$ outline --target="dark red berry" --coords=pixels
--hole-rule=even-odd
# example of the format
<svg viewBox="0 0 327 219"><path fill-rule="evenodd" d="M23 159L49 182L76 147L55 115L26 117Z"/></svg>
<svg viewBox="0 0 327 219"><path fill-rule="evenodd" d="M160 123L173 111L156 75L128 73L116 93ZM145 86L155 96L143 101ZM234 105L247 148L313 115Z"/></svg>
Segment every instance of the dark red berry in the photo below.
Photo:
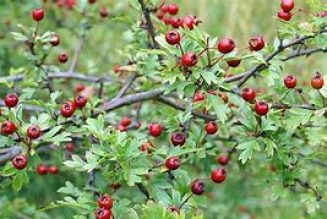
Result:
<svg viewBox="0 0 327 219"><path fill-rule="evenodd" d="M267 103L263 102L259 101L261 102L257 102L255 105L255 110L258 115L262 116L267 114L269 110L269 107Z"/></svg>
<svg viewBox="0 0 327 219"><path fill-rule="evenodd" d="M128 127L126 126L121 125L123 124L118 124L117 129L121 132L126 132L128 129Z"/></svg>
<svg viewBox="0 0 327 219"><path fill-rule="evenodd" d="M256 51L258 51L264 48L265 44L264 38L261 36L256 36L258 37L254 37L249 40L249 45L251 50Z"/></svg>
<svg viewBox="0 0 327 219"><path fill-rule="evenodd" d="M318 72L311 78L311 84L312 88L317 89L321 89L324 85L324 80L322 75Z"/></svg>
<svg viewBox="0 0 327 219"><path fill-rule="evenodd" d="M27 131L27 135L30 139L34 139L38 138L41 134L42 133L40 127L36 125L31 125L33 126L28 127Z"/></svg>
<svg viewBox="0 0 327 219"><path fill-rule="evenodd" d="M294 0L282 0L281 3L281 7L283 11L287 12L291 11L294 7Z"/></svg>
<svg viewBox="0 0 327 219"><path fill-rule="evenodd" d="M165 38L167 42L168 43L172 45L174 45L179 44L181 39L180 35L178 31L172 30L174 31L168 31L165 36Z"/></svg>
<svg viewBox="0 0 327 219"><path fill-rule="evenodd" d="M204 193L204 189L205 185L204 182L200 181L202 180L197 179L195 180L191 183L191 190L193 194L198 195L202 195Z"/></svg>
<svg viewBox="0 0 327 219"><path fill-rule="evenodd" d="M256 93L254 89L250 88L244 88L241 94L244 100L249 102L255 99L256 95Z"/></svg>
<svg viewBox="0 0 327 219"><path fill-rule="evenodd" d="M153 124L149 124L148 128L150 135L154 137L158 137L160 136L162 132L162 128L160 124L156 123L151 123Z"/></svg>
<svg viewBox="0 0 327 219"><path fill-rule="evenodd" d="M53 46L58 46L60 43L60 36L58 34L54 34L51 38L50 40L50 44Z"/></svg>
<svg viewBox="0 0 327 219"><path fill-rule="evenodd" d="M35 21L41 21L44 17L44 10L40 8L38 9L34 9L32 12L32 16Z"/></svg>
<svg viewBox="0 0 327 219"><path fill-rule="evenodd" d="M85 106L87 103L87 98L85 96L79 95L75 97L75 103L76 107L81 108L85 107Z"/></svg>
<svg viewBox="0 0 327 219"><path fill-rule="evenodd" d="M279 11L277 15L279 18L285 21L287 21L291 20L292 16L291 12Z"/></svg>
<svg viewBox="0 0 327 219"><path fill-rule="evenodd" d="M207 134L211 135L215 134L218 130L218 124L217 126L216 122L212 121L208 121L210 122L206 123L206 127L205 127Z"/></svg>
<svg viewBox="0 0 327 219"><path fill-rule="evenodd" d="M174 4L169 4L168 7L168 13L172 15L176 15L178 13L179 9L178 5Z"/></svg>
<svg viewBox="0 0 327 219"><path fill-rule="evenodd" d="M103 208L99 208L95 211L95 215L96 219L110 219L111 217L111 211L108 209Z"/></svg>
<svg viewBox="0 0 327 219"><path fill-rule="evenodd" d="M39 165L38 165L36 170L38 175L46 175L48 171L48 169L46 165L42 164L41 164Z"/></svg>
<svg viewBox="0 0 327 219"><path fill-rule="evenodd" d="M62 116L66 118L70 117L75 113L76 109L76 107L75 102L69 101L68 101L62 105L60 111Z"/></svg>
<svg viewBox="0 0 327 219"><path fill-rule="evenodd" d="M28 160L27 156L23 155L18 155L12 159L12 164L17 170L21 170L27 167L28 163Z"/></svg>
<svg viewBox="0 0 327 219"><path fill-rule="evenodd" d="M191 30L193 30L194 26L197 25L197 18L195 16L189 15L185 17L181 20L181 25L184 27L186 27L190 29Z"/></svg>
<svg viewBox="0 0 327 219"><path fill-rule="evenodd" d="M287 75L286 77L285 75L284 81L284 85L288 88L290 89L296 87L297 81L296 77L293 75Z"/></svg>
<svg viewBox="0 0 327 219"><path fill-rule="evenodd" d="M53 175L54 175L58 174L59 170L57 166L53 165L49 167L48 168L48 172Z"/></svg>
<svg viewBox="0 0 327 219"><path fill-rule="evenodd" d="M65 148L66 150L70 152L74 152L75 148L75 145L72 143L68 143Z"/></svg>
<svg viewBox="0 0 327 219"><path fill-rule="evenodd" d="M100 208L111 209L113 206L113 201L110 197L110 196L106 194L98 198L98 205Z"/></svg>
<svg viewBox="0 0 327 219"><path fill-rule="evenodd" d="M123 117L120 122L121 125L124 126L129 126L131 123L131 119L128 117Z"/></svg>
<svg viewBox="0 0 327 219"><path fill-rule="evenodd" d="M82 91L86 88L84 84L80 83L76 85L75 88L75 92L78 93Z"/></svg>
<svg viewBox="0 0 327 219"><path fill-rule="evenodd" d="M95 0L88 0L88 1L89 4L93 4L97 1Z"/></svg>
<svg viewBox="0 0 327 219"><path fill-rule="evenodd" d="M167 13L168 11L168 5L164 4L163 4L160 9L162 12Z"/></svg>
<svg viewBox="0 0 327 219"><path fill-rule="evenodd" d="M172 27L177 28L179 28L181 26L181 22L182 22L180 18L172 17L169 19L169 21Z"/></svg>
<svg viewBox="0 0 327 219"><path fill-rule="evenodd" d="M198 102L203 101L206 97L204 93L200 91L199 91L197 92L196 92L193 98L193 102Z"/></svg>
<svg viewBox="0 0 327 219"><path fill-rule="evenodd" d="M225 54L229 53L233 51L235 47L235 45L234 41L230 38L224 38L220 40L217 47L218 47L218 51L224 54Z"/></svg>
<svg viewBox="0 0 327 219"><path fill-rule="evenodd" d="M17 129L16 125L12 122L8 121L4 121L1 125L1 134L5 135L9 135L14 133Z"/></svg>
<svg viewBox="0 0 327 219"><path fill-rule="evenodd" d="M177 145L181 146L184 145L186 141L186 137L185 133L181 132L174 132L171 136L170 141L171 139L171 143L175 146L179 146Z"/></svg>
<svg viewBox="0 0 327 219"><path fill-rule="evenodd" d="M67 62L69 58L67 54L66 53L63 53L59 54L58 58L59 62L64 63L66 63Z"/></svg>
<svg viewBox="0 0 327 219"><path fill-rule="evenodd" d="M104 18L106 18L108 15L108 11L106 7L103 6L101 7L99 12L101 17Z"/></svg>
<svg viewBox="0 0 327 219"><path fill-rule="evenodd" d="M195 53L191 52L187 52L182 56L181 61L181 66L186 67L191 67L196 65L198 60L198 59Z"/></svg>
<svg viewBox="0 0 327 219"><path fill-rule="evenodd" d="M167 168L167 169L171 170L175 170L179 168L180 166L180 159L177 157L171 157L167 159L165 163L165 165Z"/></svg>
<svg viewBox="0 0 327 219"><path fill-rule="evenodd" d="M227 175L225 169L223 168L218 168L220 169L213 170L211 174L211 178L213 182L217 183L221 183L222 182L226 179Z"/></svg>
<svg viewBox="0 0 327 219"><path fill-rule="evenodd" d="M327 11L322 11L318 13L317 16L323 17L327 17Z"/></svg>
<svg viewBox="0 0 327 219"><path fill-rule="evenodd" d="M17 104L19 99L17 95L18 94L12 93L8 94L5 97L4 101L6 106L10 108L15 107Z"/></svg>
<svg viewBox="0 0 327 219"><path fill-rule="evenodd" d="M217 158L219 159L217 160L219 164L223 165L227 165L229 162L229 156L225 155L221 155Z"/></svg>
<svg viewBox="0 0 327 219"><path fill-rule="evenodd" d="M241 60L239 59L235 59L233 60L227 61L228 66L233 67L234 67L234 68L239 66L241 62Z"/></svg>

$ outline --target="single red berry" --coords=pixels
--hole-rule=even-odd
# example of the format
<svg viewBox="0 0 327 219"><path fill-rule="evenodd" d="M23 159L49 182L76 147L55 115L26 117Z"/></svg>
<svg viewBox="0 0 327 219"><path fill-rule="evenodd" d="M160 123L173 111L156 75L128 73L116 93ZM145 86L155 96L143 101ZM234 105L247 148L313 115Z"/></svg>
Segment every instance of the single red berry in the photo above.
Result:
<svg viewBox="0 0 327 219"><path fill-rule="evenodd" d="M34 139L38 138L41 134L42 133L40 127L36 125L31 125L33 126L28 127L27 131L27 135L30 139Z"/></svg>
<svg viewBox="0 0 327 219"><path fill-rule="evenodd" d="M106 194L98 198L98 205L100 208L111 209L113 206L113 201L110 197L110 196Z"/></svg>
<svg viewBox="0 0 327 219"><path fill-rule="evenodd" d="M95 215L96 219L110 219L111 217L111 211L108 209L103 208L99 208L95 211Z"/></svg>
<svg viewBox="0 0 327 219"><path fill-rule="evenodd" d="M48 171L48 169L46 165L42 164L41 164L39 165L38 165L36 170L38 175L46 175Z"/></svg>
<svg viewBox="0 0 327 219"><path fill-rule="evenodd" d="M53 165L49 167L48 168L48 172L53 175L54 175L58 174L59 170L57 166Z"/></svg>
<svg viewBox="0 0 327 219"><path fill-rule="evenodd" d="M217 183L221 183L222 182L226 179L227 175L225 169L223 168L218 168L220 169L213 170L211 174L211 178L213 182Z"/></svg>
<svg viewBox="0 0 327 219"><path fill-rule="evenodd" d="M128 127L126 126L121 125L123 124L118 124L117 129L121 132L126 132L128 129Z"/></svg>
<svg viewBox="0 0 327 219"><path fill-rule="evenodd" d="M23 155L18 155L12 159L12 164L17 170L21 170L27 167L28 163L28 160L27 156Z"/></svg>
<svg viewBox="0 0 327 219"><path fill-rule="evenodd" d="M219 164L223 165L227 165L229 162L229 156L225 155L221 155L217 158L219 159L217 160Z"/></svg>
<svg viewBox="0 0 327 219"><path fill-rule="evenodd" d="M80 83L76 85L75 88L75 92L78 93L82 91L86 88L84 84Z"/></svg>
<svg viewBox="0 0 327 219"><path fill-rule="evenodd" d="M208 121L210 122L206 123L206 127L205 127L207 134L211 135L215 134L218 130L218 124L217 126L216 122L212 121Z"/></svg>
<svg viewBox="0 0 327 219"><path fill-rule="evenodd" d="M66 53L61 53L60 55L59 53L58 59L60 63L66 63L68 61L69 57Z"/></svg>
<svg viewBox="0 0 327 219"><path fill-rule="evenodd" d="M1 125L1 134L5 135L9 135L14 133L17 129L16 125L12 122L8 121L4 121Z"/></svg>
<svg viewBox="0 0 327 219"><path fill-rule="evenodd" d="M93 4L97 1L95 0L88 0L88 1L89 4Z"/></svg>
<svg viewBox="0 0 327 219"><path fill-rule="evenodd" d="M248 102L249 102L255 99L256 95L256 93L254 89L250 88L244 88L241 94L244 100Z"/></svg>
<svg viewBox="0 0 327 219"><path fill-rule="evenodd" d="M79 95L75 97L75 103L76 107L81 108L85 107L85 106L87 103L87 98L85 96Z"/></svg>
<svg viewBox="0 0 327 219"><path fill-rule="evenodd" d="M68 101L62 105L60 111L62 116L66 118L70 117L75 113L76 109L76 107L75 102L69 101Z"/></svg>
<svg viewBox="0 0 327 219"><path fill-rule="evenodd" d="M160 136L162 132L162 128L160 124L156 123L151 123L153 124L149 124L148 128L150 135L154 137L158 137Z"/></svg>
<svg viewBox="0 0 327 219"><path fill-rule="evenodd" d="M165 13L160 10L161 11L157 11L156 14L157 18L160 20L162 20L164 18L165 14Z"/></svg>
<svg viewBox="0 0 327 219"><path fill-rule="evenodd" d="M191 183L191 190L193 194L197 195L201 195L203 194L205 190L204 189L205 185L204 182L200 181L202 180L197 179L195 180Z"/></svg>
<svg viewBox="0 0 327 219"><path fill-rule="evenodd" d="M218 51L224 54L225 54L229 53L233 51L235 47L235 45L234 41L230 38L224 38L220 40L217 47L218 47Z"/></svg>
<svg viewBox="0 0 327 219"><path fill-rule="evenodd" d="M101 7L99 12L101 17L104 18L106 18L108 15L108 11L106 7L103 6Z"/></svg>
<svg viewBox="0 0 327 219"><path fill-rule="evenodd" d="M233 67L234 67L234 68L239 66L241 62L241 59L233 59L235 60L231 60L227 61L228 66Z"/></svg>
<svg viewBox="0 0 327 219"><path fill-rule="evenodd" d="M191 52L187 52L182 56L181 61L181 66L186 67L191 67L196 65L198 60L198 59L195 53Z"/></svg>
<svg viewBox="0 0 327 219"><path fill-rule="evenodd" d="M197 18L195 16L189 15L185 17L181 20L181 24L179 25L183 25L181 26L186 27L190 29L191 30L193 30L195 25L197 25Z"/></svg>
<svg viewBox="0 0 327 219"><path fill-rule="evenodd" d="M32 16L34 20L35 21L39 22L40 21L44 18L44 10L40 8L36 9L35 8L32 12Z"/></svg>
<svg viewBox="0 0 327 219"><path fill-rule="evenodd" d="M174 31L168 31L165 36L165 38L167 42L168 43L172 45L174 45L179 44L181 39L180 35L178 31L172 30Z"/></svg>
<svg viewBox="0 0 327 219"><path fill-rule="evenodd" d="M279 11L277 15L279 18L285 21L287 21L291 20L292 16L291 12Z"/></svg>
<svg viewBox="0 0 327 219"><path fill-rule="evenodd" d="M17 104L19 99L17 95L18 94L12 93L8 94L5 97L4 101L6 106L9 108L15 107Z"/></svg>
<svg viewBox="0 0 327 219"><path fill-rule="evenodd" d="M74 152L75 148L75 145L72 143L68 143L65 148L66 150L70 152Z"/></svg>
<svg viewBox="0 0 327 219"><path fill-rule="evenodd" d="M194 96L193 98L193 102L195 103L198 102L203 101L206 97L204 93L200 91L197 91Z"/></svg>
<svg viewBox="0 0 327 219"><path fill-rule="evenodd" d="M318 13L317 16L323 17L327 17L327 11L322 11Z"/></svg>
<svg viewBox="0 0 327 219"><path fill-rule="evenodd" d="M160 9L162 12L167 13L168 11L168 5L167 4L163 4Z"/></svg>
<svg viewBox="0 0 327 219"><path fill-rule="evenodd" d="M180 164L180 160L179 158L174 156L175 157L171 157L166 160L165 165L167 168L167 169L171 170L175 170L179 168L181 163Z"/></svg>
<svg viewBox="0 0 327 219"><path fill-rule="evenodd" d="M312 88L317 89L321 89L324 85L324 80L322 75L318 72L316 72L315 77L314 75L311 79L311 84Z"/></svg>
<svg viewBox="0 0 327 219"><path fill-rule="evenodd" d="M249 45L251 50L256 51L258 51L264 48L265 44L264 38L261 36L256 36L258 37L254 37L249 40Z"/></svg>
<svg viewBox="0 0 327 219"><path fill-rule="evenodd" d="M181 146L184 145L186 141L186 137L185 133L181 132L174 132L171 136L170 141L171 139L171 143L175 146L179 146L177 145Z"/></svg>
<svg viewBox="0 0 327 219"><path fill-rule="evenodd" d="M257 102L255 105L255 110L258 115L262 116L267 114L269 110L269 107L267 103L260 101L261 102Z"/></svg>
<svg viewBox="0 0 327 219"><path fill-rule="evenodd" d="M291 11L294 7L294 0L282 0L281 3L281 7L283 11L287 12Z"/></svg>
<svg viewBox="0 0 327 219"><path fill-rule="evenodd" d="M171 26L175 28L179 28L180 27L182 22L180 18L172 17L171 16L169 20L171 25Z"/></svg>
<svg viewBox="0 0 327 219"><path fill-rule="evenodd" d="M60 43L60 36L58 34L54 34L54 36L53 34L50 40L50 44L53 46L58 46Z"/></svg>
<svg viewBox="0 0 327 219"><path fill-rule="evenodd" d="M168 7L168 13L172 15L176 15L178 13L179 9L178 5L174 4L169 4Z"/></svg>
<svg viewBox="0 0 327 219"><path fill-rule="evenodd" d="M130 125L131 123L131 119L128 117L123 117L120 122L120 123L122 126L126 126L126 127Z"/></svg>
<svg viewBox="0 0 327 219"><path fill-rule="evenodd" d="M120 188L121 186L122 185L117 183L113 183L109 186L113 189L116 190Z"/></svg>
<svg viewBox="0 0 327 219"><path fill-rule="evenodd" d="M287 75L286 77L285 75L284 81L284 85L288 88L290 89L296 87L297 81L296 77L293 75Z"/></svg>

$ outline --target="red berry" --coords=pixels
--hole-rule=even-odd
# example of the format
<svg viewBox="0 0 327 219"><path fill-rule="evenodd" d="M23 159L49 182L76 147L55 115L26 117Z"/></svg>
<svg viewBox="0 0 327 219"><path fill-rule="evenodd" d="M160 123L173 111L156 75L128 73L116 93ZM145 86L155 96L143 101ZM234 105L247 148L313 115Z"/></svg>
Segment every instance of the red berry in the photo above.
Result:
<svg viewBox="0 0 327 219"><path fill-rule="evenodd" d="M113 183L109 186L113 189L116 190L120 188L121 186L122 185L115 183Z"/></svg>
<svg viewBox="0 0 327 219"><path fill-rule="evenodd" d="M251 50L256 51L258 51L264 48L265 44L264 38L261 36L256 36L258 37L254 37L249 40L249 45Z"/></svg>
<svg viewBox="0 0 327 219"><path fill-rule="evenodd" d="M193 102L199 102L204 100L206 96L205 95L203 92L199 91L197 92L196 92L193 98Z"/></svg>
<svg viewBox="0 0 327 219"><path fill-rule="evenodd" d="M161 125L156 123L153 123L149 125L148 128L149 131L151 136L155 137L159 137L161 135L162 129Z"/></svg>
<svg viewBox="0 0 327 219"><path fill-rule="evenodd" d="M50 40L50 44L53 46L58 46L60 43L60 36L58 34L54 34L51 38Z"/></svg>
<svg viewBox="0 0 327 219"><path fill-rule="evenodd" d="M88 1L89 4L93 4L97 1L95 0L88 0Z"/></svg>
<svg viewBox="0 0 327 219"><path fill-rule="evenodd" d="M80 95L75 98L75 103L76 107L81 108L85 107L85 106L87 103L87 98L84 96Z"/></svg>
<svg viewBox="0 0 327 219"><path fill-rule="evenodd" d="M36 170L38 175L46 175L48 171L47 166L43 164L39 164L41 165L38 165Z"/></svg>
<svg viewBox="0 0 327 219"><path fill-rule="evenodd" d="M170 141L171 139L171 143L175 146L179 146L177 145L181 146L184 145L186 141L186 137L185 133L181 132L174 132L171 136Z"/></svg>
<svg viewBox="0 0 327 219"><path fill-rule="evenodd" d="M324 85L324 80L322 75L318 72L317 71L316 75L311 78L311 84L312 88L317 89L321 89Z"/></svg>
<svg viewBox="0 0 327 219"><path fill-rule="evenodd" d="M168 13L172 15L176 15L178 13L179 9L178 5L174 4L169 4L168 7Z"/></svg>
<svg viewBox="0 0 327 219"><path fill-rule="evenodd" d="M175 170L179 168L180 166L180 159L177 157L171 157L167 159L165 163L165 165L167 168L167 169L171 170Z"/></svg>
<svg viewBox="0 0 327 219"><path fill-rule="evenodd" d="M69 101L68 101L62 105L60 111L62 116L66 118L70 117L75 113L76 109L76 107L75 102Z"/></svg>
<svg viewBox="0 0 327 219"><path fill-rule="evenodd" d="M269 110L269 107L267 103L263 102L257 102L255 105L255 110L258 115L262 116L267 114Z"/></svg>
<svg viewBox="0 0 327 219"><path fill-rule="evenodd" d="M147 143L141 145L140 150L144 152L147 152L147 154L151 154L151 150L149 149L153 148L153 144L151 142L147 142Z"/></svg>
<svg viewBox="0 0 327 219"><path fill-rule="evenodd" d="M297 81L296 77L293 75L287 75L286 77L285 75L284 81L284 85L288 88L290 89L296 87Z"/></svg>
<svg viewBox="0 0 327 219"><path fill-rule="evenodd" d="M106 194L98 198L98 205L100 208L111 209L113 206L113 201L110 197L110 196Z"/></svg>
<svg viewBox="0 0 327 219"><path fill-rule="evenodd" d="M227 62L228 66L233 67L238 67L240 65L241 61L240 59L236 59L228 61Z"/></svg>
<svg viewBox="0 0 327 219"><path fill-rule="evenodd" d="M36 125L31 125L33 126L28 127L27 131L27 135L30 139L34 139L38 138L41 134L42 133L40 127Z"/></svg>
<svg viewBox="0 0 327 219"><path fill-rule="evenodd" d="M104 18L106 18L108 15L108 11L106 7L103 6L101 7L99 12L101 17Z"/></svg>
<svg viewBox="0 0 327 219"><path fill-rule="evenodd" d="M4 101L6 106L10 108L15 107L17 104L19 99L17 95L18 94L12 93L8 94L5 97Z"/></svg>
<svg viewBox="0 0 327 219"><path fill-rule="evenodd" d="M18 155L12 159L12 164L17 170L21 170L25 168L26 168L26 167L28 163L28 158L24 155Z"/></svg>
<svg viewBox="0 0 327 219"><path fill-rule="evenodd" d="M117 129L121 132L126 132L128 129L128 127L126 126L121 125L123 124L119 124L117 127Z"/></svg>
<svg viewBox="0 0 327 219"><path fill-rule="evenodd" d="M111 211L108 209L103 208L99 208L95 211L95 215L96 219L110 219L111 217Z"/></svg>
<svg viewBox="0 0 327 219"><path fill-rule="evenodd" d="M287 12L291 11L294 7L294 0L282 0L281 3L281 7L283 11Z"/></svg>
<svg viewBox="0 0 327 219"><path fill-rule="evenodd" d="M181 61L181 66L186 67L191 67L196 65L198 60L198 59L195 53L191 52L187 52L182 56Z"/></svg>
<svg viewBox="0 0 327 219"><path fill-rule="evenodd" d="M72 143L68 143L65 148L67 151L72 152L75 150L75 145Z"/></svg>
<svg viewBox="0 0 327 219"><path fill-rule="evenodd" d="M58 174L59 170L57 166L53 165L49 167L48 168L48 172L53 175L54 175Z"/></svg>
<svg viewBox="0 0 327 219"><path fill-rule="evenodd" d="M191 183L191 190L193 194L198 195L202 195L204 192L204 186L205 188L204 182L200 181L202 180L197 179L195 180Z"/></svg>
<svg viewBox="0 0 327 219"><path fill-rule="evenodd" d="M218 183L219 183L223 182L226 178L227 177L226 172L224 168L218 168L220 169L213 170L211 174L211 178L213 182Z"/></svg>
<svg viewBox="0 0 327 219"><path fill-rule="evenodd" d="M120 120L120 124L123 126L127 126L126 127L130 125L131 123L131 119L128 117L123 117L121 121Z"/></svg>
<svg viewBox="0 0 327 219"><path fill-rule="evenodd" d="M292 14L290 12L280 11L279 11L277 15L279 18L283 20L288 21L292 18Z"/></svg>
<svg viewBox="0 0 327 219"><path fill-rule="evenodd" d="M1 125L1 134L5 135L9 135L15 132L17 129L16 125L12 122L8 121L4 121Z"/></svg>
<svg viewBox="0 0 327 219"><path fill-rule="evenodd" d="M233 51L235 47L235 44L233 40L229 38L224 38L220 40L218 44L218 51L224 54L225 54L229 53Z"/></svg>
<svg viewBox="0 0 327 219"><path fill-rule="evenodd" d="M184 27L186 27L190 29L191 30L193 30L195 24L196 26L197 22L197 18L195 16L189 15L185 17L181 20L181 25Z"/></svg>
<svg viewBox="0 0 327 219"><path fill-rule="evenodd" d="M168 43L172 45L174 45L179 44L181 39L180 35L178 31L174 31L174 30L172 31L168 31L165 36L165 38L167 42Z"/></svg>
<svg viewBox="0 0 327 219"><path fill-rule="evenodd" d="M208 121L210 122L206 123L206 127L205 127L207 134L211 135L215 134L218 130L218 124L217 126L216 122L212 121Z"/></svg>
<svg viewBox="0 0 327 219"><path fill-rule="evenodd" d="M323 11L319 12L317 16L323 17L327 17L327 11Z"/></svg>
<svg viewBox="0 0 327 219"><path fill-rule="evenodd" d="M168 5L164 4L163 4L160 9L162 12L167 13L168 11Z"/></svg>
<svg viewBox="0 0 327 219"><path fill-rule="evenodd" d="M169 19L169 21L172 27L177 28L179 28L181 26L181 22L182 22L180 18L172 17Z"/></svg>
<svg viewBox="0 0 327 219"><path fill-rule="evenodd" d="M255 99L256 95L256 93L254 89L250 88L244 88L241 94L244 100L249 102Z"/></svg>
<svg viewBox="0 0 327 219"><path fill-rule="evenodd" d="M84 84L80 83L76 85L75 88L75 92L78 93L82 91L86 88Z"/></svg>
<svg viewBox="0 0 327 219"><path fill-rule="evenodd" d="M218 163L222 165L227 165L229 162L229 156L225 155L220 155L218 158Z"/></svg>
<svg viewBox="0 0 327 219"><path fill-rule="evenodd" d="M34 9L32 12L32 16L35 21L41 21L44 17L44 10L40 8L38 9Z"/></svg>
<svg viewBox="0 0 327 219"><path fill-rule="evenodd" d="M63 53L59 54L58 58L59 62L64 63L66 63L67 62L69 58L67 54L66 53Z"/></svg>

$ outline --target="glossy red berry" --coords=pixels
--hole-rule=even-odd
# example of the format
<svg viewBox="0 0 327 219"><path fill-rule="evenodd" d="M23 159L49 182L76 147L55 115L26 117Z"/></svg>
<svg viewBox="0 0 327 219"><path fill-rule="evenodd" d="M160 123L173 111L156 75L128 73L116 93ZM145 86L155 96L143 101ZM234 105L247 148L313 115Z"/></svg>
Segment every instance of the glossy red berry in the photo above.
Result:
<svg viewBox="0 0 327 219"><path fill-rule="evenodd" d="M235 60L231 60L227 61L228 66L233 67L234 67L234 68L239 66L241 62L241 60L239 59L233 59Z"/></svg>
<svg viewBox="0 0 327 219"><path fill-rule="evenodd" d="M291 11L294 7L294 0L282 0L281 3L281 7L283 11L287 12Z"/></svg>
<svg viewBox="0 0 327 219"><path fill-rule="evenodd" d="M58 46L60 43L60 36L58 34L54 34L51 38L50 40L50 44L53 46Z"/></svg>
<svg viewBox="0 0 327 219"><path fill-rule="evenodd" d="M279 18L285 21L287 21L291 20L292 16L291 12L279 11L277 15Z"/></svg>
<svg viewBox="0 0 327 219"><path fill-rule="evenodd" d="M191 30L193 30L195 25L197 25L197 21L198 22L196 17L191 15L189 15L185 17L181 20L181 24L180 25L184 27L186 27Z"/></svg>
<svg viewBox="0 0 327 219"><path fill-rule="evenodd" d="M53 175L54 175L58 174L59 170L57 166L53 165L49 167L48 168L48 172Z"/></svg>
<svg viewBox="0 0 327 219"><path fill-rule="evenodd" d="M193 102L195 103L198 102L203 101L206 97L204 93L200 91L196 92L193 98Z"/></svg>
<svg viewBox="0 0 327 219"><path fill-rule="evenodd" d="M318 72L311 78L311 84L312 88L317 89L321 89L324 85L324 80L322 75Z"/></svg>
<svg viewBox="0 0 327 219"><path fill-rule="evenodd" d="M175 170L179 168L181 163L180 164L180 160L179 158L174 156L175 157L171 157L166 160L165 165L167 168L167 169L171 170Z"/></svg>
<svg viewBox="0 0 327 219"><path fill-rule="evenodd" d="M9 135L14 133L17 129L16 125L12 122L8 121L4 121L1 125L1 134L5 135Z"/></svg>
<svg viewBox="0 0 327 219"><path fill-rule="evenodd" d="M32 16L35 22L36 21L41 21L44 17L44 10L40 8L38 9L34 9L32 12Z"/></svg>
<svg viewBox="0 0 327 219"><path fill-rule="evenodd" d="M218 51L224 54L225 54L229 53L233 51L235 47L235 45L234 41L230 38L224 38L220 40L217 47L218 47Z"/></svg>
<svg viewBox="0 0 327 219"><path fill-rule="evenodd" d="M191 183L191 190L193 194L198 195L202 195L204 192L205 186L204 182L200 181L202 180L197 179L195 180Z"/></svg>
<svg viewBox="0 0 327 219"><path fill-rule="evenodd" d="M19 99L17 95L18 94L12 93L8 94L5 97L4 101L6 106L10 108L15 107L17 104Z"/></svg>
<svg viewBox="0 0 327 219"><path fill-rule="evenodd" d="M256 36L258 37L254 37L249 40L249 45L251 50L256 51L258 51L264 48L265 46L265 42L263 37L261 36Z"/></svg>
<svg viewBox="0 0 327 219"><path fill-rule="evenodd" d="M131 123L131 119L128 117L123 117L120 122L121 125L124 126L129 126Z"/></svg>
<svg viewBox="0 0 327 219"><path fill-rule="evenodd" d="M286 87L290 89L296 87L297 81L296 77L293 75L288 75L284 77L284 84Z"/></svg>
<svg viewBox="0 0 327 219"><path fill-rule="evenodd" d="M219 159L217 160L219 164L223 165L227 165L229 162L229 156L225 155L221 155L217 158Z"/></svg>
<svg viewBox="0 0 327 219"><path fill-rule="evenodd" d="M38 165L36 170L38 175L46 175L48 171L48 169L46 165L42 164L41 164L39 165Z"/></svg>
<svg viewBox="0 0 327 219"><path fill-rule="evenodd" d="M215 134L218 130L218 124L217 126L216 122L212 121L208 121L210 122L207 122L205 127L207 134L211 135Z"/></svg>
<svg viewBox="0 0 327 219"><path fill-rule="evenodd" d="M62 105L60 111L62 116L66 118L70 117L75 113L76 109L76 107L75 102L69 101L68 101Z"/></svg>
<svg viewBox="0 0 327 219"><path fill-rule="evenodd" d="M255 110L258 115L262 116L267 114L269 110L269 107L267 103L260 101L261 102L257 102L255 105Z"/></svg>
<svg viewBox="0 0 327 219"><path fill-rule="evenodd" d="M35 139L39 137L42 133L40 127L36 125L31 125L33 126L28 127L27 132L27 136L31 139Z"/></svg>
<svg viewBox="0 0 327 219"><path fill-rule="evenodd" d="M172 15L176 15L178 13L179 9L178 5L174 4L169 4L168 7L168 13Z"/></svg>
<svg viewBox="0 0 327 219"><path fill-rule="evenodd" d="M75 97L75 103L76 107L81 108L85 107L87 103L87 98L85 96L79 95Z"/></svg>
<svg viewBox="0 0 327 219"><path fill-rule="evenodd" d="M171 143L175 146L180 146L184 145L186 141L186 137L185 133L181 132L174 132L171 136L170 141L171 139Z"/></svg>
<svg viewBox="0 0 327 219"><path fill-rule="evenodd" d="M23 155L18 155L12 159L12 164L17 170L21 170L27 167L28 163L28 160L27 156Z"/></svg>
<svg viewBox="0 0 327 219"><path fill-rule="evenodd" d="M101 17L104 18L106 18L108 15L108 11L106 7L103 6L101 7L99 12Z"/></svg>
<svg viewBox="0 0 327 219"><path fill-rule="evenodd" d="M160 124L156 123L151 123L153 124L149 124L148 128L150 135L154 137L158 137L160 136L162 132L162 128Z"/></svg>
<svg viewBox="0 0 327 219"><path fill-rule="evenodd" d="M75 145L72 143L68 143L65 148L66 150L70 152L74 152L75 148Z"/></svg>
<svg viewBox="0 0 327 219"><path fill-rule="evenodd" d="M174 31L168 31L165 36L165 38L168 44L169 43L170 45L174 45L179 44L181 39L180 34L178 31L172 30Z"/></svg>
<svg viewBox="0 0 327 219"><path fill-rule="evenodd" d="M108 209L103 208L99 208L95 211L95 215L96 219L110 219L111 217L111 211Z"/></svg>
<svg viewBox="0 0 327 219"><path fill-rule="evenodd" d="M69 57L66 53L61 53L60 55L59 53L58 60L60 63L66 63L68 61Z"/></svg>
<svg viewBox="0 0 327 219"><path fill-rule="evenodd" d="M220 169L213 170L211 174L211 178L213 182L217 183L221 183L222 182L226 179L227 175L225 169L223 168L218 168Z"/></svg>
<svg viewBox="0 0 327 219"><path fill-rule="evenodd" d="M196 65L198 60L198 59L195 53L191 52L187 52L182 56L181 61L181 66L186 67L191 67Z"/></svg>
<svg viewBox="0 0 327 219"><path fill-rule="evenodd" d="M111 209L113 206L113 201L110 197L110 196L106 194L98 198L98 205L100 208Z"/></svg>
<svg viewBox="0 0 327 219"><path fill-rule="evenodd" d="M249 102L255 99L256 95L256 93L254 89L250 88L244 88L241 94L244 100L248 102Z"/></svg>

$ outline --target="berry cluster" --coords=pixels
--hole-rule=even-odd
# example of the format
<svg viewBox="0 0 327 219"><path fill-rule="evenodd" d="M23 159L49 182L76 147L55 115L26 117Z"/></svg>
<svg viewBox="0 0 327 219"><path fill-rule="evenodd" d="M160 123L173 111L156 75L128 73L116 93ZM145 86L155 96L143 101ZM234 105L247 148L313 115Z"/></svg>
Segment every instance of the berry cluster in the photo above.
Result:
<svg viewBox="0 0 327 219"><path fill-rule="evenodd" d="M111 209L113 206L113 201L110 196L105 194L105 195L102 196L98 198L98 204L99 208L97 210L96 208L95 215L96 219L110 219L112 215L111 210Z"/></svg>
<svg viewBox="0 0 327 219"><path fill-rule="evenodd" d="M281 3L280 8L281 6L281 8L277 15L279 18L285 21L289 21L292 17L294 15L290 12L293 10L295 3L294 5L294 0L282 0Z"/></svg>

